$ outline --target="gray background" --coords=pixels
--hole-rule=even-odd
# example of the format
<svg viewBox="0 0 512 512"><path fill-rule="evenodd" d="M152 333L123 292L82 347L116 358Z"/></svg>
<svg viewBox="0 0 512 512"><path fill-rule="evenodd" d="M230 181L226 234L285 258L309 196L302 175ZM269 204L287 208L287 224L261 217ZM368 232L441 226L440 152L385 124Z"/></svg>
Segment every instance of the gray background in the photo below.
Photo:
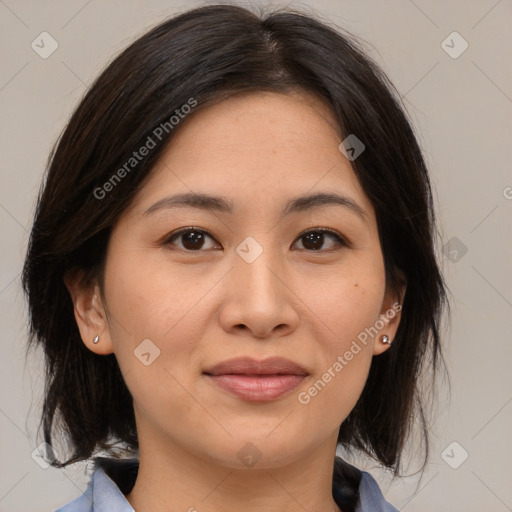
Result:
<svg viewBox="0 0 512 512"><path fill-rule="evenodd" d="M453 297L453 318L451 328L446 327L447 360L451 379L451 401L445 391L439 395L440 410L432 440L432 458L422 478L413 474L418 463L410 465L411 476L393 481L369 462L358 461L377 478L389 500L402 511L512 511L511 463L512 389L511 383L512 273L510 268L512 223L511 122L512 103L511 38L512 5L510 0L444 1L439 0L347 1L320 0L288 4L322 16L360 36L368 43L368 51L386 71L403 96L431 169L443 244L447 244L440 257ZM26 309L19 281L36 196L49 151L71 112L92 81L112 57L161 19L202 2L91 0L72 1L0 0L0 23L2 66L0 74L1 150L0 226L1 230L0 309L2 357L0 379L0 511L50 511L72 500L85 489L89 468L83 463L64 470L42 468L30 455L42 439L36 437L43 382L42 354L35 354L24 364ZM30 46L44 30L58 42L58 49L44 60ZM456 30L470 46L457 59L449 55L461 52L463 41L448 35Z"/></svg>

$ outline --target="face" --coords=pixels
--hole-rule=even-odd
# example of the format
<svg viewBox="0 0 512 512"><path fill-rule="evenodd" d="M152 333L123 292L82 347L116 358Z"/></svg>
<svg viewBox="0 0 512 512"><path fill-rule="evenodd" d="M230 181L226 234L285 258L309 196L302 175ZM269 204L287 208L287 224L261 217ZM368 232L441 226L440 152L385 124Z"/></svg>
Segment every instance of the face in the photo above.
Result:
<svg viewBox="0 0 512 512"><path fill-rule="evenodd" d="M139 439L150 439L162 449L179 448L198 457L228 467L243 467L243 452L253 450L261 467L272 467L304 457L329 440L335 440L339 427L362 393L372 359L389 347L379 341L383 333L393 341L400 315L393 305L400 299L386 289L384 265L374 211L346 157L338 148L342 139L327 105L306 94L255 93L232 98L194 113L182 123L151 176L113 229L107 255L103 297L94 289L79 289L69 286L75 301L75 314L85 344L97 354L114 353L133 398ZM303 367L305 376L268 377L256 384L257 377L214 377L206 374L214 365L242 355L259 361L278 355ZM170 199L179 194L204 194L222 200L189 204ZM319 194L316 200L296 200ZM262 392L250 394L255 385ZM100 333L100 343L91 342ZM222 384L235 386L229 391Z"/></svg>

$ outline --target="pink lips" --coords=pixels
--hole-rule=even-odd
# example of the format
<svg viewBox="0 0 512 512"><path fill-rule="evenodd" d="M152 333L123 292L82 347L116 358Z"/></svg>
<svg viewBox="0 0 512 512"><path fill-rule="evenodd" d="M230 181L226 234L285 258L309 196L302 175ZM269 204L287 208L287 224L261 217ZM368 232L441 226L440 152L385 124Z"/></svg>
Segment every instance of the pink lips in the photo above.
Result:
<svg viewBox="0 0 512 512"><path fill-rule="evenodd" d="M204 372L213 382L225 390L244 400L253 401L268 401L276 399L295 388L305 379L308 374L304 368L290 360L278 357L269 358L262 361L258 361L248 357L242 357L229 360L216 365Z"/></svg>

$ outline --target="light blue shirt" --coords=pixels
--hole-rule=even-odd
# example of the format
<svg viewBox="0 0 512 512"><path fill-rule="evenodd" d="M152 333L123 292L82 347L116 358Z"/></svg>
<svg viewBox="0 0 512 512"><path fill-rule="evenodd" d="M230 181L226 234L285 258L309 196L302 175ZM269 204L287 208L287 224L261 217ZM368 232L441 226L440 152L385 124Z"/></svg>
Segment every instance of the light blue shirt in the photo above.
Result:
<svg viewBox="0 0 512 512"><path fill-rule="evenodd" d="M97 468L92 475L86 490L82 495L73 501L55 511L56 512L135 512L115 482L106 474L102 468ZM398 510L390 504L386 502L378 485L374 478L367 472L363 471L359 488L360 502L355 512L398 512Z"/></svg>

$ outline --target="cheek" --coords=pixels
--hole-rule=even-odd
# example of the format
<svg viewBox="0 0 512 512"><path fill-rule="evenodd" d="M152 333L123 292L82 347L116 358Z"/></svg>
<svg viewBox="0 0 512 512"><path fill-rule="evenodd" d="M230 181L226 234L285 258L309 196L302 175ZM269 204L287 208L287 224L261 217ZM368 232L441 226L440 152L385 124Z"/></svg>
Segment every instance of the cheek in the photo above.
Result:
<svg viewBox="0 0 512 512"><path fill-rule="evenodd" d="M345 350L352 340L362 333L377 321L381 310L385 286L384 270L379 259L368 254L360 257L354 257L352 263L348 261L343 267L311 276L303 283L302 294L305 302L313 313L311 321L324 329L329 348L329 352Z"/></svg>
<svg viewBox="0 0 512 512"><path fill-rule="evenodd" d="M316 313L311 319L312 324L316 326L316 336L321 342L317 355L319 363L314 377L298 398L299 402L318 414L331 410L328 416L334 428L343 421L355 405L362 391L367 378L373 355L373 345L372 328L379 317L384 290L383 270L377 262L373 265L366 265L364 270L348 272L332 273L331 279L322 279L322 287L310 288L316 292L306 294L306 303L311 311Z"/></svg>
<svg viewBox="0 0 512 512"><path fill-rule="evenodd" d="M150 251L145 248L130 250L129 254L113 251L105 272L105 287L108 292L107 301L111 315L116 321L113 326L117 337L124 339L128 336L134 341L150 338L161 340L169 338L178 330L183 334L183 330L195 326L194 317L201 301L218 280L218 276L201 273L200 268L193 273L190 268L184 269L182 266L170 263L158 250ZM185 335L184 344L188 341ZM124 328L119 329L119 323Z"/></svg>
<svg viewBox="0 0 512 512"><path fill-rule="evenodd" d="M304 409L304 414L309 418L315 418L322 417L325 423L324 427L329 431L338 428L347 417L356 404L362 392L367 379L373 355L372 344L360 342L357 336L365 324L367 315L353 315L348 318L339 319L337 332L343 332L338 336L331 335L329 340L324 342L322 357L318 358L320 362L317 366L317 371L297 396L298 402Z"/></svg>
<svg viewBox="0 0 512 512"><path fill-rule="evenodd" d="M173 377L184 383L183 373L189 367L188 362L195 345L194 340L200 339L200 322L197 304L211 286L208 282L198 283L185 279L183 269L169 267L163 268L162 262L148 261L148 251L132 250L127 253L113 252L105 270L105 286L109 317L109 326L116 358L126 383L134 399L143 406L152 400L162 401L162 395L169 401L169 389L175 389L177 385Z"/></svg>
<svg viewBox="0 0 512 512"><path fill-rule="evenodd" d="M201 309L201 299L215 283L214 278L195 279L180 268L162 264L162 259L151 261L151 254L146 250L132 250L127 254L113 253L105 271L105 289L109 291L106 299L109 307L110 329L116 358L128 388L140 410L144 410L146 416L155 417L161 414L160 406L165 403L174 414L182 415L187 414L192 406L189 395L185 391L189 386L191 357L204 329L204 313Z"/></svg>

